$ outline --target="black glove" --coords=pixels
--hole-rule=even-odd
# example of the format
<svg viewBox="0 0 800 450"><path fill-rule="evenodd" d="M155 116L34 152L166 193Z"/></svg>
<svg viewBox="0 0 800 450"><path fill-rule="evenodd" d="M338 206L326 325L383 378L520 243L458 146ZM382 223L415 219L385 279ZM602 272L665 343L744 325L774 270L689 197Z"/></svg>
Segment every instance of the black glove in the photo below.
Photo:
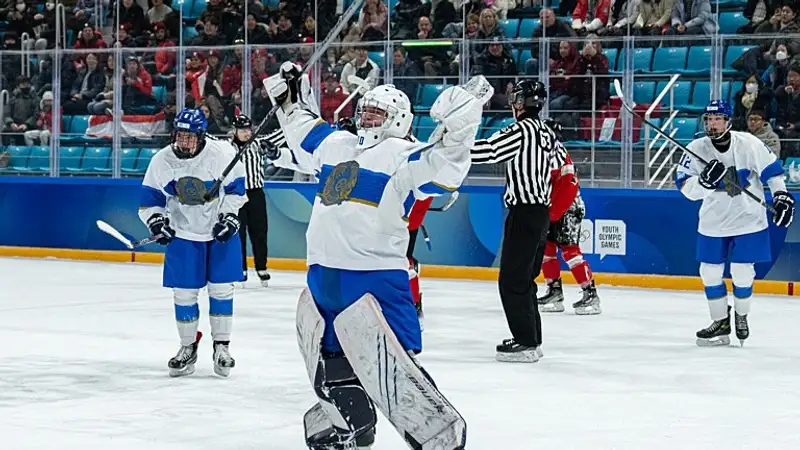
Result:
<svg viewBox="0 0 800 450"><path fill-rule="evenodd" d="M353 134L357 134L357 130L355 122L352 118L340 118L337 123L337 128L344 131L347 131Z"/></svg>
<svg viewBox="0 0 800 450"><path fill-rule="evenodd" d="M714 159L706 165L700 174L699 179L699 184L706 189L714 190L718 188L726 173L726 167L718 160Z"/></svg>
<svg viewBox="0 0 800 450"><path fill-rule="evenodd" d="M168 245L175 236L175 230L169 226L170 220L161 214L154 214L148 219L147 224L150 231L153 236L162 235L156 242L162 245Z"/></svg>
<svg viewBox="0 0 800 450"><path fill-rule="evenodd" d="M792 222L795 209L795 201L793 197L790 193L783 191L778 191L773 194L773 206L775 210L772 219L775 224L780 227L788 227Z"/></svg>
<svg viewBox="0 0 800 450"><path fill-rule="evenodd" d="M260 149L261 153L265 156L271 161L277 160L280 156L280 149L275 145L267 139L263 139L258 142Z"/></svg>
<svg viewBox="0 0 800 450"><path fill-rule="evenodd" d="M220 214L218 223L214 225L212 233L215 239L219 242L226 242L238 232L240 224L239 218L233 214L229 213L224 215Z"/></svg>

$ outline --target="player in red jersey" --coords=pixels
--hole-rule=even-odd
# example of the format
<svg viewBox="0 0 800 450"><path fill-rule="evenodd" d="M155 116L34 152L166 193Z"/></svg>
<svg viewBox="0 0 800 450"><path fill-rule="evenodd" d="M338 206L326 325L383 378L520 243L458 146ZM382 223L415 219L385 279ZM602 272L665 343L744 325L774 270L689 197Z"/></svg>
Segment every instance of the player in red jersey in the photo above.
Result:
<svg viewBox="0 0 800 450"><path fill-rule="evenodd" d="M417 200L414 204L409 214L409 223L408 227L410 238L407 253L409 264L409 276L410 286L421 327L424 317L422 307L422 296L419 283L419 273L420 267L417 259L413 255L417 236L425 215L430 207L433 200L433 196L423 200Z"/></svg>
<svg viewBox="0 0 800 450"><path fill-rule="evenodd" d="M580 247L581 223L585 216L585 206L579 192L579 183L572 160L564 146L559 142L556 150L566 153L565 164L561 167L552 170L553 185L550 209L550 218L551 222L547 237L542 269L548 288L547 294L537 300L541 312L561 312L565 310L563 303L564 297L560 275L561 271L557 252L561 249L561 257L568 265L575 279L583 289L583 297L572 305L577 315L593 315L601 313L600 301L588 262L584 260ZM559 137L561 133L560 124L547 121Z"/></svg>

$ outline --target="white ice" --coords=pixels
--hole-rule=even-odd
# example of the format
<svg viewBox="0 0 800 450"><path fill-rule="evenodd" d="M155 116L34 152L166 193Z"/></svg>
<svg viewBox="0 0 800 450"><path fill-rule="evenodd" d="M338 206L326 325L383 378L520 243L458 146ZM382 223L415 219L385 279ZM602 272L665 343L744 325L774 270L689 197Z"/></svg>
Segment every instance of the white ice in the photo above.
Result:
<svg viewBox="0 0 800 450"><path fill-rule="evenodd" d="M751 317L752 335L744 347L697 348L693 333L710 322L702 294L600 287L604 314L581 318L570 313L544 316L544 357L537 365L495 363L494 346L509 335L494 283L423 279L426 318L422 361L442 390L468 421L468 450L547 449L800 449L800 370L797 323L800 319L800 300L766 295L754 300ZM189 378L169 379L165 363L179 349L170 292L160 287L159 266L0 258L0 449L128 449L169 450L303 449L301 417L314 400L295 341L294 309L305 276L299 273L274 272L271 288L237 290L232 353L238 363L228 380L213 376L209 334L201 344L197 372ZM381 416L375 450L405 449L401 439ZM207 302L202 301L202 331L207 331ZM567 287L568 295L578 297L575 287Z"/></svg>

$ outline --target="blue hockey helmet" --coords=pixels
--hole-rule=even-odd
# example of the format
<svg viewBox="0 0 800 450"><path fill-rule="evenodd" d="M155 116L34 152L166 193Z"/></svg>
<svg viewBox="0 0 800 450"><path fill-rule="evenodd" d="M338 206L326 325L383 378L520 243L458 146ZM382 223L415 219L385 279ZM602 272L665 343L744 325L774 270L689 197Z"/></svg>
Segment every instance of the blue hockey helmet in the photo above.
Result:
<svg viewBox="0 0 800 450"><path fill-rule="evenodd" d="M192 158L201 152L205 144L205 135L207 127L207 120L202 110L198 109L185 108L177 114L173 124L172 148L177 157L183 159Z"/></svg>
<svg viewBox="0 0 800 450"><path fill-rule="evenodd" d="M730 103L724 100L713 100L705 108L702 118L706 135L713 140L721 140L731 129L732 125L733 109Z"/></svg>

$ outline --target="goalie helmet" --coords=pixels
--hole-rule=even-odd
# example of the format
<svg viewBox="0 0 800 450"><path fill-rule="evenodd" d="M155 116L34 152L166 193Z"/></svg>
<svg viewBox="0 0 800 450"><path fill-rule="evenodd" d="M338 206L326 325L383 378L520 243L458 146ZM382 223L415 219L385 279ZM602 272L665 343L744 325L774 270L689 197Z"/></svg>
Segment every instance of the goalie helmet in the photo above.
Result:
<svg viewBox="0 0 800 450"><path fill-rule="evenodd" d="M359 100L356 113L356 123L358 139L357 148L362 149L371 148L389 137L404 138L409 134L413 118L410 102L407 95L390 84L374 87Z"/></svg>

